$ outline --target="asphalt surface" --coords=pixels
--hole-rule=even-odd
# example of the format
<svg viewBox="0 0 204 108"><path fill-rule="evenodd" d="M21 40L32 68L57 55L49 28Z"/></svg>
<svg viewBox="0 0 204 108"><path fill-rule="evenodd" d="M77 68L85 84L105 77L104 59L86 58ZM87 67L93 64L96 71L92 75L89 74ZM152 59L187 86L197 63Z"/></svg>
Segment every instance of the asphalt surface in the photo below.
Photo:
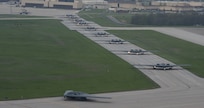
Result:
<svg viewBox="0 0 204 108"><path fill-rule="evenodd" d="M105 30L110 30L108 29L115 30L152 30L157 31L161 33L181 39L197 44L204 46L204 31L203 33L204 28L194 27L196 28L185 28L163 27L104 27Z"/></svg>
<svg viewBox="0 0 204 108"><path fill-rule="evenodd" d="M113 98L109 100L101 99L96 99L83 102L79 101L63 101L62 97L49 98L33 99L26 100L8 101L0 101L0 108L105 108L103 107L112 108L193 108L203 108L204 104L203 102L204 98L204 79L198 77L191 73L186 70L179 67L179 69L173 70L168 70L164 71L162 70L140 69L141 71L162 87L158 89L138 91L123 92L111 93L97 94L97 96L107 96ZM82 34L118 56L126 61L132 65L137 64L142 64L171 63L171 62L149 52L147 55L132 55L118 54L117 51L125 50L130 49L135 49L140 48L126 41L124 44L108 44L108 40L119 38L111 34L107 37L95 37L95 33L99 31L103 31L107 29L149 29L158 31L167 34L193 42L199 44L203 45L204 40L202 35L180 29L174 28L119 28L101 27L93 22L89 22L89 26L93 26L98 29L95 31L85 30L86 26L78 26L70 19L64 17L65 13L55 13L55 16L51 11L50 13L57 18L63 20L62 23L67 27L72 30L76 30ZM30 9L32 15L39 15L43 12L43 8L39 13L39 9ZM70 13L74 13L72 10ZM0 12L2 11L0 8Z"/></svg>

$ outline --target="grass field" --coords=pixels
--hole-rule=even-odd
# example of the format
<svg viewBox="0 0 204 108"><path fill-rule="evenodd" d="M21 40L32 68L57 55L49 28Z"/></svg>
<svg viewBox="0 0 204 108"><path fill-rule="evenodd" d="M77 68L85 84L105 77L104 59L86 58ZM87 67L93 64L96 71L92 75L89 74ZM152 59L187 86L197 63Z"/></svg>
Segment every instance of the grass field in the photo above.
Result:
<svg viewBox="0 0 204 108"><path fill-rule="evenodd" d="M133 31L134 30L125 31L121 30L123 31L107 31L114 34L126 40L147 50L154 50L156 51L152 53L154 53L173 62L177 64L190 64L191 66L187 68L188 70L201 77L204 77L203 69L202 67L204 64L204 47L199 45L195 44L179 39L157 32L149 30Z"/></svg>
<svg viewBox="0 0 204 108"><path fill-rule="evenodd" d="M136 69L116 56L106 50L83 36L77 32L69 30L57 20L13 20L7 21L0 21L0 96L0 100L43 97L62 96L65 90L70 89L82 91L90 93L112 92L117 91L137 90L157 88L159 86L153 82Z"/></svg>
<svg viewBox="0 0 204 108"><path fill-rule="evenodd" d="M130 24L131 19L132 15L127 13L121 13L107 12L107 10L99 9L94 9L92 10L86 11L82 11L79 13L77 14L81 17L89 21L92 21L102 26L118 27L119 25L119 27L124 26L134 26ZM108 18L108 16L112 16L117 19L121 22L124 24L119 24L112 21Z"/></svg>
<svg viewBox="0 0 204 108"><path fill-rule="evenodd" d="M26 15L22 15L18 14L20 15L16 15L12 14L14 15L10 14L0 14L0 18L38 18L36 17L43 18L47 18L44 16L34 16Z"/></svg>
<svg viewBox="0 0 204 108"><path fill-rule="evenodd" d="M81 17L89 21L92 21L102 26L111 27L147 27L152 26L159 27L159 25L157 24L153 25L149 24L151 25L136 24L138 25L132 23L132 17L136 15L135 14L141 14L145 15L152 14L152 12L151 11L147 12L142 12L134 13L134 14L132 13L117 12L109 11L108 9L104 10L106 9L91 9L87 11L81 11L77 14ZM171 27L191 27L189 26L175 25L171 25ZM113 17L115 19L121 23L118 23L110 18L109 17L109 16ZM191 26L194 27L198 27L196 26ZM141 18L140 20L142 21ZM199 26L202 27L204 26ZM164 24L163 26L165 26ZM166 26L168 26L167 24Z"/></svg>

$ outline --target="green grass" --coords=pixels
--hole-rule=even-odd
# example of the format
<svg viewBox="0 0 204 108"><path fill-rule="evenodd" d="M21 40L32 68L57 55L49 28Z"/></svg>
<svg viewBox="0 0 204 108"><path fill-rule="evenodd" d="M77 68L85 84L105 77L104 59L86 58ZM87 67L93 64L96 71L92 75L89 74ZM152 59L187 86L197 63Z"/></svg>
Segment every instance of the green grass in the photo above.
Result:
<svg viewBox="0 0 204 108"><path fill-rule="evenodd" d="M115 25L115 27L134 26L130 24L131 19L132 15L127 13L120 13L108 12L107 10L97 9L92 9L94 10L85 11L81 11L77 14L81 17L89 21L92 21L102 26L107 26L114 27ZM121 22L125 24L118 24L112 21L108 18L108 16L112 16L117 19Z"/></svg>
<svg viewBox="0 0 204 108"><path fill-rule="evenodd" d="M136 14L126 13L119 13L113 12L103 9L91 9L87 11L81 11L77 14L81 17L89 21L92 21L102 26L111 27L146 27L153 26L158 27L158 25L136 25L131 23L132 21L132 17ZM122 24L118 24L117 22L115 22L108 18L108 16L111 16L118 20ZM175 25L171 25L171 27L188 27L190 26ZM136 13L139 14L153 14L150 12L138 12L140 13ZM192 26L190 27L194 27L196 26ZM204 27L202 26L201 26L199 27Z"/></svg>
<svg viewBox="0 0 204 108"><path fill-rule="evenodd" d="M0 21L0 96L0 100L11 99L31 98L44 97L61 96L65 90L70 89L82 91L90 93L112 92L116 91L139 90L156 88L159 86L126 62L106 50L75 31L69 30L57 20L16 20L4 21Z"/></svg>
<svg viewBox="0 0 204 108"><path fill-rule="evenodd" d="M191 66L187 68L188 70L201 77L204 77L203 69L202 67L204 64L204 47L199 45L195 44L179 39L157 32L149 30L134 31L128 30L130 31L108 31L126 40L147 50L155 50L155 52L152 52L171 61L177 64L190 64Z"/></svg>
<svg viewBox="0 0 204 108"><path fill-rule="evenodd" d="M22 15L18 14L20 15L12 14L0 14L0 18L47 18L44 16L34 16L26 15Z"/></svg>

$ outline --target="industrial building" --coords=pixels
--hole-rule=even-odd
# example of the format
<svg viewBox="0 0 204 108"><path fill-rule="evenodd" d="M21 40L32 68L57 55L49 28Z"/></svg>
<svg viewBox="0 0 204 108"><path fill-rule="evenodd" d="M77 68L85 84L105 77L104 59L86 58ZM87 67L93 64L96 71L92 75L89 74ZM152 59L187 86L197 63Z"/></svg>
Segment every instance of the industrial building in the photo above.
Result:
<svg viewBox="0 0 204 108"><path fill-rule="evenodd" d="M204 11L204 2L190 1L159 1L150 0L145 1L137 0L134 2L113 2L116 0L110 0L113 1L108 3L112 10L117 11L124 11L128 12L134 10L161 10L167 12L176 12L193 11ZM128 0L130 1L132 0Z"/></svg>
<svg viewBox="0 0 204 108"><path fill-rule="evenodd" d="M204 4L204 2L186 1L165 1L159 0L161 1L151 0L144 0L146 1L138 0L20 0L21 6L29 7L46 8L53 8L70 9L74 9L91 8L104 8L106 9L111 8L127 10L137 9L142 10L146 10L144 9L151 10L157 10L176 11L187 11L192 10L199 9L203 10Z"/></svg>
<svg viewBox="0 0 204 108"><path fill-rule="evenodd" d="M21 6L28 7L44 8L55 8L70 9L78 9L82 8L82 0L20 0L21 4Z"/></svg>
<svg viewBox="0 0 204 108"><path fill-rule="evenodd" d="M107 6L107 1L101 0L20 0L21 4L21 6L26 7L30 7L45 8L54 8L69 9L80 9L84 7L97 7L102 8Z"/></svg>

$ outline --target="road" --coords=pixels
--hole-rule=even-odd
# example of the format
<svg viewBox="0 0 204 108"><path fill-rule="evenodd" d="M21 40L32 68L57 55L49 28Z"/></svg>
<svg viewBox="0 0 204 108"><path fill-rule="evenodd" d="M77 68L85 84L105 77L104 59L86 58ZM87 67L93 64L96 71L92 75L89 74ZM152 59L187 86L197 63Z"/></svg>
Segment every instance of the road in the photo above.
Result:
<svg viewBox="0 0 204 108"><path fill-rule="evenodd" d="M193 108L191 107L198 108L203 108L204 104L203 102L204 98L204 79L198 77L184 69L164 71L162 70L157 70L139 69L146 75L162 87L158 89L137 91L121 92L98 94L96 95L100 96L107 96L113 98L110 100L104 100L100 99L92 100L86 102L76 101L63 101L62 97L47 98L35 99L24 100L10 101L0 101L0 108L105 108L103 107L112 108ZM128 42L124 44L119 45L109 44L103 43L109 40L114 38L118 38L117 36L111 35L108 37L95 37L94 34L99 31L103 31L109 29L146 29L155 30L160 32L178 37L198 44L203 45L204 40L202 35L180 29L172 28L120 28L101 27L93 22L89 22L91 26L98 28L97 31L93 31L85 30L86 26L78 26L70 20L66 18L62 17L64 13L58 14L54 16L62 20L63 24L70 29L76 30L88 38L92 40L108 50L115 54L122 59L133 65L136 64L154 64L159 62L170 63L171 62L151 53L147 55L138 56L132 55L122 55L115 52L112 50L125 50L133 48L137 49L139 47L132 44ZM38 15L35 9L30 9L31 13ZM192 36L188 33L193 34L193 39L191 40Z"/></svg>

